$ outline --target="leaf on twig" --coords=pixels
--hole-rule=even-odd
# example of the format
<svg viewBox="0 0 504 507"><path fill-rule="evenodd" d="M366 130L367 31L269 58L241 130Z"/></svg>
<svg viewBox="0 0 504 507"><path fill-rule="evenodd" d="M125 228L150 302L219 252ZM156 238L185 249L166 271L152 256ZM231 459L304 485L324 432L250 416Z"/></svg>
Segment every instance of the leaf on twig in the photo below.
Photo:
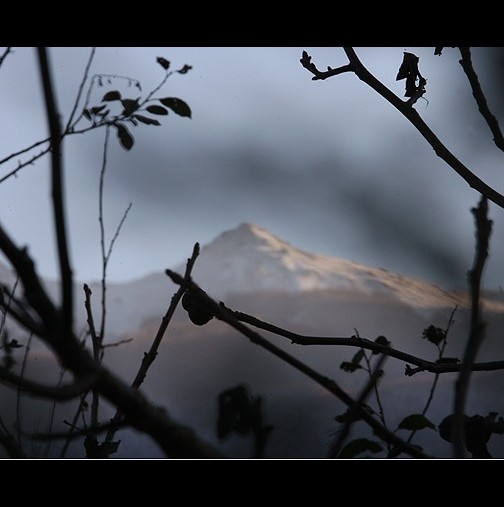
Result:
<svg viewBox="0 0 504 507"><path fill-rule="evenodd" d="M168 70L170 66L170 62L164 58L162 57L157 57L156 60L165 70Z"/></svg>
<svg viewBox="0 0 504 507"><path fill-rule="evenodd" d="M248 389L243 384L234 388L228 389L219 394L218 400L219 414L217 424L217 435L219 439L225 439L230 433L235 432L242 435L247 435L251 429L251 419L252 403Z"/></svg>
<svg viewBox="0 0 504 507"><path fill-rule="evenodd" d="M92 435L88 435L85 439L84 444L86 450L86 454L87 458L92 458L99 459L108 458L112 454L116 453L119 447L120 441L99 443L96 437Z"/></svg>
<svg viewBox="0 0 504 507"><path fill-rule="evenodd" d="M146 109L149 113L159 115L168 115L168 110L165 108L161 106L153 105L149 106Z"/></svg>
<svg viewBox="0 0 504 507"><path fill-rule="evenodd" d="M347 373L352 373L358 369L361 369L360 361L363 359L365 354L363 349L358 350L355 354L350 362L343 362L340 364L340 368L344 371L349 372Z"/></svg>
<svg viewBox="0 0 504 507"><path fill-rule="evenodd" d="M105 94L102 99L102 103L104 101L112 101L121 100L121 95L119 91L113 90L115 91L110 91Z"/></svg>
<svg viewBox="0 0 504 507"><path fill-rule="evenodd" d="M347 444L341 451L337 457L341 459L347 459L356 457L357 455L368 451L374 454L384 450L380 443L364 438L360 438L352 441Z"/></svg>
<svg viewBox="0 0 504 507"><path fill-rule="evenodd" d="M135 99L122 99L121 101L121 105L122 103L124 109L122 113L123 116L128 116L130 115L139 108L139 98Z"/></svg>
<svg viewBox="0 0 504 507"><path fill-rule="evenodd" d="M421 430L425 428L430 428L437 432L436 426L423 415L421 414L413 414L403 419L399 425L397 429L404 429L408 430L415 431Z"/></svg>
<svg viewBox="0 0 504 507"><path fill-rule="evenodd" d="M405 97L413 97L425 93L425 88L426 80L421 75L418 68L419 58L412 53L404 52L403 61L396 76L396 80L406 79L405 92ZM417 80L419 81L418 86L416 85Z"/></svg>
<svg viewBox="0 0 504 507"><path fill-rule="evenodd" d="M103 106L96 106L91 108L91 113L95 115L97 115L103 111L107 106L105 105L101 105Z"/></svg>
<svg viewBox="0 0 504 507"><path fill-rule="evenodd" d="M446 339L446 333L443 329L433 326L435 325L431 325L422 332L422 338L426 339L430 342L438 346L441 343Z"/></svg>
<svg viewBox="0 0 504 507"><path fill-rule="evenodd" d="M148 125L152 125L159 126L161 125L159 121L158 120L143 116L143 115L136 114L131 118L133 118L144 124Z"/></svg>
<svg viewBox="0 0 504 507"><path fill-rule="evenodd" d="M133 147L134 143L134 138L125 125L120 123L114 124L117 129L117 133L121 146L128 151Z"/></svg>
<svg viewBox="0 0 504 507"><path fill-rule="evenodd" d="M434 55L436 56L440 56L442 54L442 50L445 48L442 47L435 47L435 50Z"/></svg>
<svg viewBox="0 0 504 507"><path fill-rule="evenodd" d="M485 417L478 414L471 417L464 415L465 433L465 445L467 450L472 454L473 458L490 458L492 457L487 448L487 444L492 434L504 434L504 420L501 416L497 420L497 413L491 412ZM439 432L441 437L448 442L452 442L453 432L453 427L454 415L449 415L443 419L439 426Z"/></svg>
<svg viewBox="0 0 504 507"><path fill-rule="evenodd" d="M177 71L180 74L186 74L188 71L192 69L192 66L185 64L182 68Z"/></svg>
<svg viewBox="0 0 504 507"><path fill-rule="evenodd" d="M165 106L169 108L175 113L183 117L187 117L191 118L191 110L188 104L182 100L178 98L170 97L166 97L158 100Z"/></svg>

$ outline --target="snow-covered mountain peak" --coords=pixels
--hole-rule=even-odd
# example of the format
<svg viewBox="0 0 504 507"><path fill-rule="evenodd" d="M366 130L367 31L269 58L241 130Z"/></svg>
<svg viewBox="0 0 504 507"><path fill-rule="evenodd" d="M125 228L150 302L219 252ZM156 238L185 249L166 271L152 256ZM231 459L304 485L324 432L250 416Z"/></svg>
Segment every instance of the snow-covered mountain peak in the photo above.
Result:
<svg viewBox="0 0 504 507"><path fill-rule="evenodd" d="M278 252L284 254L288 254L290 250L295 249L288 242L276 236L266 229L254 224L248 222L244 222L234 229L226 231L221 234L211 243L205 246L203 250L216 249L216 245L219 250L235 251L244 249L249 252L253 250L268 252Z"/></svg>
<svg viewBox="0 0 504 507"><path fill-rule="evenodd" d="M341 290L386 296L420 308L461 305L461 299L432 284L354 262L346 259L310 253L297 248L262 227L249 223L243 223L236 228L220 234L214 241L203 247L193 270L193 278L201 286L212 293L216 297L222 298L231 293L244 293L270 290L292 292L316 290Z"/></svg>

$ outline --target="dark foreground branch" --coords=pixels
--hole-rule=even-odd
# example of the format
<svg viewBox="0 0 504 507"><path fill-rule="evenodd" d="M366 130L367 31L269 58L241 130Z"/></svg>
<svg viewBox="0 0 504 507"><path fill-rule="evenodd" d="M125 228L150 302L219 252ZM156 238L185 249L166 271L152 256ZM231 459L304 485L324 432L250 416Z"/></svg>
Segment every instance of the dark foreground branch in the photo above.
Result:
<svg viewBox="0 0 504 507"><path fill-rule="evenodd" d="M78 381L85 378L98 377L94 389L120 410L133 427L150 435L171 458L225 458L221 452L204 442L190 429L171 420L163 410L154 406L136 390L133 389L95 361L73 333L64 334L62 325L61 310L57 309L45 291L35 269L34 264L25 249L19 249L0 225L0 248L19 274L27 303L39 316L43 324L42 338L56 354L64 367L72 372Z"/></svg>
<svg viewBox="0 0 504 507"><path fill-rule="evenodd" d="M310 336L298 334L266 322L247 314L229 309L223 303L219 303L223 308L232 313L237 320L244 322L264 330L289 339L291 343L306 346L327 346L331 345L357 347L369 350L376 353L380 353L414 365L417 368L410 368L407 364L405 373L408 377L423 371L425 371L437 374L443 373L458 372L462 369L462 364L452 363L432 362L368 339L356 336L348 337L330 337ZM494 361L490 362L475 363L473 366L473 371L492 371L504 369L504 361Z"/></svg>
<svg viewBox="0 0 504 507"><path fill-rule="evenodd" d="M421 458L427 458L428 456L415 447L405 442L387 429L351 397L333 380L320 374L304 363L270 342L238 320L234 315L207 295L202 289L191 280L187 279L172 271L167 269L166 274L171 278L173 282L184 287L194 293L196 298L209 308L217 318L225 322L245 336L253 343L263 348L304 374L316 382L339 399L358 414L374 431L383 440L392 444L411 456Z"/></svg>
<svg viewBox="0 0 504 507"><path fill-rule="evenodd" d="M471 316L470 331L459 376L456 383L455 388L453 431L453 444L455 458L465 458L464 448L465 436L465 406L471 375L476 357L484 336L484 324L481 317L480 299L482 274L486 260L488 256L489 240L492 229L492 222L488 217L488 200L482 196L477 208L472 209L476 225L476 246L473 266L468 275L469 286L471 295Z"/></svg>

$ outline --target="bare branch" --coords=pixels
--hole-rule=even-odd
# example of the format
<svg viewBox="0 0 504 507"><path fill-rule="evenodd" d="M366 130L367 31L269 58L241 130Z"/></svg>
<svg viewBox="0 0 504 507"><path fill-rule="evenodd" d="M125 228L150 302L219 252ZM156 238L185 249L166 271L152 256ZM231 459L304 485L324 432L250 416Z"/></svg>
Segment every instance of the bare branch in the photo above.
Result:
<svg viewBox="0 0 504 507"><path fill-rule="evenodd" d="M349 72L353 72L353 67L351 63L334 69L329 66L326 71L320 71L312 61L311 62L312 57L304 50L301 57L300 62L304 68L305 68L315 76L311 80L324 80L331 77L342 73Z"/></svg>
<svg viewBox="0 0 504 507"><path fill-rule="evenodd" d="M132 383L132 387L136 389L140 387L144 380L150 367L157 356L159 347L177 306L185 291L184 287L180 286L177 292L175 293L165 314L149 351L145 353L137 373ZM184 278L189 280L195 261L199 255L200 249L199 243L195 243L191 257L187 259L186 268ZM106 436L106 441L110 442L113 440L117 427L112 425ZM110 422L117 424L122 420L123 415L118 409Z"/></svg>
<svg viewBox="0 0 504 507"><path fill-rule="evenodd" d="M485 120L492 133L495 144L500 150L504 151L504 137L500 128L497 118L493 115L488 106L487 101L480 84L472 63L471 52L469 47L458 47L462 57L459 62L468 78L472 91L480 112Z"/></svg>
<svg viewBox="0 0 504 507"><path fill-rule="evenodd" d="M72 270L70 265L67 241L64 207L64 190L61 160L62 156L61 150L62 140L62 135L59 116L54 95L52 80L46 48L38 47L38 58L48 120L51 142L51 171L53 208L58 250L62 291L62 332L69 335L72 331L73 309L73 295Z"/></svg>
<svg viewBox="0 0 504 507"><path fill-rule="evenodd" d="M291 343L306 346L323 346L334 345L356 347L366 349L377 353L381 353L400 360L404 362L414 364L417 368L406 367L406 375L411 376L419 372L426 371L437 374L442 373L457 372L461 370L461 365L454 363L444 363L432 362L412 355L393 348L389 346L385 346L368 339L356 336L348 337L326 337L302 335L289 331L277 326L267 323L247 314L229 309L222 303L219 304L233 315L236 319L272 333L282 336L291 340ZM491 362L477 363L473 364L473 371L492 371L504 369L504 360Z"/></svg>
<svg viewBox="0 0 504 507"><path fill-rule="evenodd" d="M92 386L96 384L98 380L98 374L90 375L86 377L81 377L72 384L57 386L58 387L44 385L34 381L27 379L23 376L18 375L5 368L0 368L0 380L5 383L9 384L22 390L28 394L33 396L59 400L67 400L72 399L84 392L89 390Z"/></svg>
<svg viewBox="0 0 504 507"><path fill-rule="evenodd" d="M73 108L69 117L67 124L65 128L65 133L69 132L72 127L72 123L82 95L84 87L87 81L89 73L90 68L95 55L96 47L92 47L90 55L87 64L85 68L84 75L81 81Z"/></svg>
<svg viewBox="0 0 504 507"><path fill-rule="evenodd" d="M477 238L475 256L473 266L468 275L468 279L471 296L471 315L470 332L463 359L459 376L456 383L455 388L453 431L453 445L455 458L465 458L464 446L465 438L465 404L474 363L484 336L484 329L485 325L481 318L480 297L482 275L485 263L488 256L489 239L492 231L492 220L488 219L488 201L483 195L477 208L472 209L475 218Z"/></svg>

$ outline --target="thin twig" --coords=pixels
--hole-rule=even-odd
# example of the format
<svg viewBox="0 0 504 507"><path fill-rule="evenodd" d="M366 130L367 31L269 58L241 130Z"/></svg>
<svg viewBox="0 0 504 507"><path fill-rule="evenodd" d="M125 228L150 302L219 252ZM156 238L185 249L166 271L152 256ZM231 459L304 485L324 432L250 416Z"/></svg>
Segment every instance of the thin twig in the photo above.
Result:
<svg viewBox="0 0 504 507"><path fill-rule="evenodd" d="M384 427L389 428L386 422L384 409L378 389L377 381L375 381L372 386L374 393L379 412L379 416L382 423ZM373 378L373 372L371 366L370 360L366 354L364 354L364 359L367 366L366 370L369 376L369 382L371 382ZM384 354L383 353L382 358L389 357ZM377 366L375 373L378 368Z"/></svg>
<svg viewBox="0 0 504 507"><path fill-rule="evenodd" d="M85 68L84 75L81 81L73 108L69 117L67 124L65 128L65 133L69 132L72 126L73 119L80 101L84 88L88 78L90 68L95 55L96 47L92 47L90 55L87 64Z"/></svg>
<svg viewBox="0 0 504 507"><path fill-rule="evenodd" d="M91 337L93 356L96 362L100 363L101 347L101 337L97 336L95 328L91 304L91 296L92 292L88 285L84 283L85 301L85 306L89 331ZM99 398L97 391L93 391L92 395L91 416L92 425L96 425L98 422Z"/></svg>
<svg viewBox="0 0 504 507"><path fill-rule="evenodd" d="M500 128L497 118L493 115L488 106L487 101L480 84L472 63L471 55L471 51L469 47L458 47L462 57L459 62L463 69L469 81L472 91L480 112L486 122L492 133L495 144L500 150L504 151L504 137Z"/></svg>
<svg viewBox="0 0 504 507"><path fill-rule="evenodd" d="M455 306L451 313L446 327L444 331L444 335L445 337L441 346L438 353L438 359L442 359L447 343L447 338L450 328L454 321L454 315L457 310L457 306ZM427 400L421 413L421 415L425 416L434 398L434 394L439 380L439 374L435 374L429 393ZM418 430L412 430L407 440L409 442L411 442Z"/></svg>
<svg viewBox="0 0 504 507"><path fill-rule="evenodd" d="M12 51L12 47L6 47L4 51L0 56L0 68L3 63L5 59Z"/></svg>
<svg viewBox="0 0 504 507"><path fill-rule="evenodd" d="M484 329L485 325L481 317L480 299L482 274L486 260L488 256L489 240L492 230L492 220L488 219L488 200L482 195L478 207L471 210L474 216L476 225L476 250L472 269L468 272L468 281L471 297L471 314L470 331L462 363L462 367L455 385L454 416L453 425L453 443L454 457L460 459L465 457L465 412L465 406L469 385L474 363L479 349L484 337Z"/></svg>
<svg viewBox="0 0 504 507"><path fill-rule="evenodd" d="M36 440L40 440L44 441L61 439L74 440L83 436L86 436L91 434L96 435L109 429L112 424L117 425L117 423L112 423L100 424L96 426L90 426L84 429L79 429L72 423L66 421L62 421L71 427L71 432L60 432L38 433L26 435ZM119 426L122 427L128 426L127 422L123 421Z"/></svg>
<svg viewBox="0 0 504 507"><path fill-rule="evenodd" d="M418 368L411 368L407 366L405 375L410 376L423 371L427 371L433 373L442 373L459 372L462 368L461 364L451 363L439 363L426 360L388 346L385 346L368 339L356 336L348 337L325 337L301 335L263 321L246 313L231 310L222 303L220 305L233 314L236 319L240 321L283 337L287 338L294 344L306 346L327 346L332 345L356 347L365 349L390 356L407 363L414 364ZM473 364L473 371L492 371L504 369L504 360L491 362L477 363Z"/></svg>
<svg viewBox="0 0 504 507"><path fill-rule="evenodd" d="M100 227L100 240L102 264L101 292L101 322L99 334L99 339L100 343L103 342L106 322L106 279L108 258L106 254L104 216L103 207L104 179L107 163L107 157L108 145L110 134L110 128L108 125L105 130L105 136L103 149L102 162L100 173L99 188L99 214L98 218Z"/></svg>
<svg viewBox="0 0 504 507"><path fill-rule="evenodd" d="M48 423L47 434L52 432L57 405L57 400L54 399L52 403L51 410ZM61 386L64 376L67 370L63 367L60 372L57 384L58 387ZM43 453L44 457L48 457L50 450L52 442L48 441Z"/></svg>
<svg viewBox="0 0 504 507"><path fill-rule="evenodd" d="M381 355L373 372L369 367L369 380L361 392L356 401L356 405L363 407L372 390L377 391L377 383L383 373L382 367L387 357L386 355ZM344 426L339 432L338 438L332 445L328 455L329 458L336 458L340 452L346 439L350 432L352 425L358 418L355 409L351 407L346 415L348 416ZM382 416L382 425L386 428L384 417ZM380 407L382 414L383 415L383 411ZM370 367L369 361L368 366Z"/></svg>
<svg viewBox="0 0 504 507"><path fill-rule="evenodd" d="M145 378L150 367L157 356L159 347L177 306L185 291L184 287L180 286L176 293L172 297L170 304L163 318L149 351L145 353L136 375L132 383L133 389L139 389ZM186 268L184 277L188 279L191 275L194 264L199 254L200 250L199 243L195 243L191 257L187 259ZM111 421L112 425L106 436L106 442L112 442L117 428L113 424L119 424L123 417L123 415L118 409Z"/></svg>
<svg viewBox="0 0 504 507"><path fill-rule="evenodd" d="M21 445L21 397L22 390L20 386L17 386L16 393L16 416L15 427L19 444ZM24 378L26 371L29 353L30 351L33 334L31 333L28 339L23 356L23 360L21 366L20 377Z"/></svg>
<svg viewBox="0 0 504 507"><path fill-rule="evenodd" d="M366 422L382 439L400 447L404 452L414 457L424 458L428 456L407 443L385 428L349 395L333 380L320 374L304 363L270 342L260 335L246 326L222 305L218 304L211 298L197 285L191 281L168 269L164 272L171 278L173 282L194 292L197 298L204 302L207 307L211 308L214 315L230 325L255 344L266 350L304 374L323 387L339 399L349 407L354 409Z"/></svg>

